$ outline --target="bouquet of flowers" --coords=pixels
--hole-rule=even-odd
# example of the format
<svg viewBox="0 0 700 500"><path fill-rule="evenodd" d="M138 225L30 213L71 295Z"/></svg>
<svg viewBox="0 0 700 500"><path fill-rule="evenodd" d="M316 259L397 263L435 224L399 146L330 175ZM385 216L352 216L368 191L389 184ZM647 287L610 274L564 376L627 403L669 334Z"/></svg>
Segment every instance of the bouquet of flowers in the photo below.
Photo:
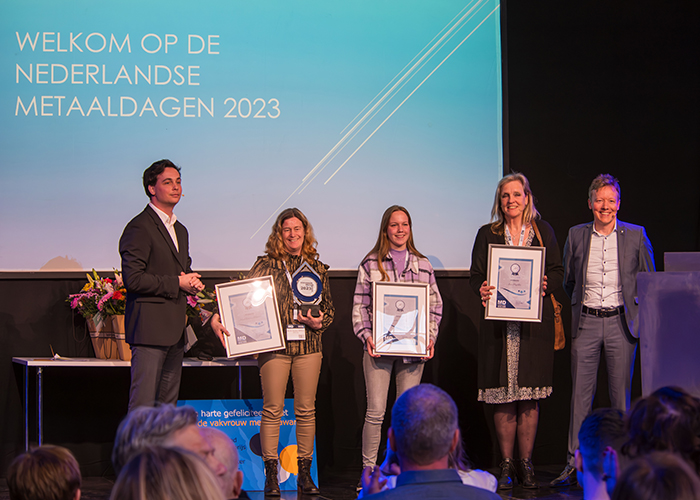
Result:
<svg viewBox="0 0 700 500"><path fill-rule="evenodd" d="M205 288L194 296L190 295L187 296L187 317L199 317L203 326L206 324L216 311L217 305L216 293L210 289Z"/></svg>
<svg viewBox="0 0 700 500"><path fill-rule="evenodd" d="M126 290L124 287L121 274L115 270L115 279L101 278L93 268L91 273L86 274L88 281L79 293L69 295L66 300L70 305L73 310L77 310L84 318L92 320L96 323L101 323L106 316L124 314L126 302Z"/></svg>

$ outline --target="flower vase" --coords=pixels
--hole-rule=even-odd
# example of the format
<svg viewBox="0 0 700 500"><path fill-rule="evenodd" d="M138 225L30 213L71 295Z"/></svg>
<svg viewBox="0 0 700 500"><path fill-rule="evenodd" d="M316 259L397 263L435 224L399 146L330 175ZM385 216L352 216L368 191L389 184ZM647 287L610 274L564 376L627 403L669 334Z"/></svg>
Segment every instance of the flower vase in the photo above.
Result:
<svg viewBox="0 0 700 500"><path fill-rule="evenodd" d="M93 318L88 318L87 323L88 329L92 343L96 358L101 359L119 359L115 340L112 331L112 324L111 317L97 317L97 321Z"/></svg>
<svg viewBox="0 0 700 500"><path fill-rule="evenodd" d="M119 356L119 359L127 361L131 361L131 353L130 346L126 343L125 336L125 315L116 315L112 317L112 327Z"/></svg>

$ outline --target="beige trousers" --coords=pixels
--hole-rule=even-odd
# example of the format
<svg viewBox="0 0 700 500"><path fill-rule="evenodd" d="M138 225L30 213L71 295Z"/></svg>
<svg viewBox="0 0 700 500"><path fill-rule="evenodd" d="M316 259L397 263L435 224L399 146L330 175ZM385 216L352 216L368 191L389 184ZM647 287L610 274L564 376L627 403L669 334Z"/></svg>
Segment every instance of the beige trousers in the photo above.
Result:
<svg viewBox="0 0 700 500"><path fill-rule="evenodd" d="M260 354L258 360L263 396L263 409L261 421L261 443L264 460L278 460L279 427L284 408L284 399L290 372L291 372L294 390L294 405L298 454L298 458L312 458L315 433L315 401L322 359L322 352L292 356L281 353L272 352Z"/></svg>

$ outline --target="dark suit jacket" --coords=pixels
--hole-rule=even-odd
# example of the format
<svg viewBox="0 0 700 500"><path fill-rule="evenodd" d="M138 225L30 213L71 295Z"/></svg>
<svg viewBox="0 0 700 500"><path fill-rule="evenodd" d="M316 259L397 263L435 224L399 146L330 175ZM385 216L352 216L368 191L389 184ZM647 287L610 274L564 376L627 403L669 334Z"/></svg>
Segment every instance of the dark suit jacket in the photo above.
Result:
<svg viewBox="0 0 700 500"><path fill-rule="evenodd" d="M638 324L636 320L638 311L637 296L637 283L636 279L639 272L655 271L655 267L652 246L646 234L644 227L623 222L618 220L617 227L618 266L624 304L625 316L630 334L638 338ZM579 324L583 302L586 275L593 225L593 221L570 228L564 250L564 289L571 299L572 309L572 338L577 338L579 331Z"/></svg>
<svg viewBox="0 0 700 500"><path fill-rule="evenodd" d="M151 207L147 206L143 211L128 223L120 239L119 248L122 260L122 270L124 282L127 292L127 299L125 316L126 340L129 344L168 346L176 344L182 336L186 323L186 295L179 287L178 277L182 271L189 274L191 262L188 252L188 234L186 228L177 221L174 226L179 246L178 252L163 222Z"/></svg>

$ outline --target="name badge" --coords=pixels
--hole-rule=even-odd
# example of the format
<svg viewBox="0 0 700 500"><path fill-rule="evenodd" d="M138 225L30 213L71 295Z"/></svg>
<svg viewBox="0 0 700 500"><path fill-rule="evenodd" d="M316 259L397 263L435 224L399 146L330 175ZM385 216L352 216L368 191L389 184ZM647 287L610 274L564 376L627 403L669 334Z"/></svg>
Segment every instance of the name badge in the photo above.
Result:
<svg viewBox="0 0 700 500"><path fill-rule="evenodd" d="M286 332L286 336L287 340L305 340L305 325L287 325Z"/></svg>

